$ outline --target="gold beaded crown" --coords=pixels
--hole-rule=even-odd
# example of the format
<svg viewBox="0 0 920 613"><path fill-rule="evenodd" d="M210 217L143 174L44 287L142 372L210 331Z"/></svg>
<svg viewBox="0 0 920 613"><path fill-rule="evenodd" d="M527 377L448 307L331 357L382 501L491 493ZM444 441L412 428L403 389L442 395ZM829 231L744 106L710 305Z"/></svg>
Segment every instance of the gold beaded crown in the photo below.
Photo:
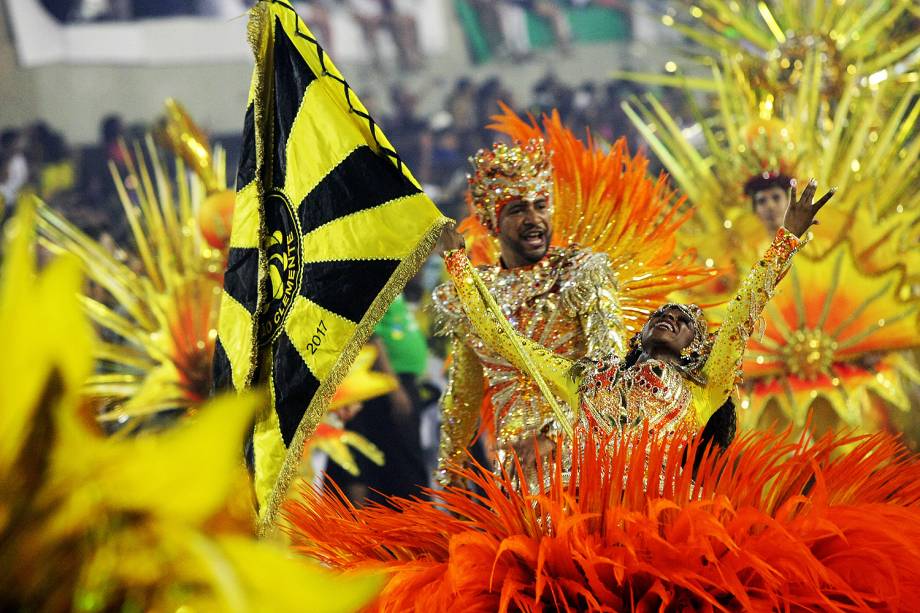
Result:
<svg viewBox="0 0 920 613"><path fill-rule="evenodd" d="M534 138L523 144L511 145L496 142L491 149L480 149L470 160L474 170L468 177L471 201L477 218L491 232L497 232L500 209L510 201L520 198L530 199L549 198L552 191L552 167L542 139Z"/></svg>

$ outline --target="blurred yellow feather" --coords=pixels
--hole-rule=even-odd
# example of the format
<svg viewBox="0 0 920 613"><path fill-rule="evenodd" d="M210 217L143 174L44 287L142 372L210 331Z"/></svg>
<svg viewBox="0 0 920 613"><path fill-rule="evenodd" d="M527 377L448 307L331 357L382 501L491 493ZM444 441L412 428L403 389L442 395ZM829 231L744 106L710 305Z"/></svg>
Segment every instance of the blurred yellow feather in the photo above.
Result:
<svg viewBox="0 0 920 613"><path fill-rule="evenodd" d="M56 611L157 610L250 611L353 611L365 605L382 585L377 574L345 576L325 570L274 545L255 542L251 491L241 457L243 438L257 406L266 400L258 393L228 396L208 402L195 416L167 432L105 437L81 397L81 386L93 366L92 331L77 299L82 280L77 259L64 256L37 273L33 260L35 202L24 199L9 229L0 281L0 337L6 342L0 357L0 564L0 592L4 605L14 610Z"/></svg>

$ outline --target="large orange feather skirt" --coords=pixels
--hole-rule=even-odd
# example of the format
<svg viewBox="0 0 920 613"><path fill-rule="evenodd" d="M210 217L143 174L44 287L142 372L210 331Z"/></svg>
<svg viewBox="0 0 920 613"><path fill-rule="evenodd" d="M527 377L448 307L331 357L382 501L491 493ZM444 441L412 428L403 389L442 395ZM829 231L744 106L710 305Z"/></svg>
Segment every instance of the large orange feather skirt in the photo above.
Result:
<svg viewBox="0 0 920 613"><path fill-rule="evenodd" d="M375 505L356 509L334 493L319 493L307 487L283 509L294 549L340 569L385 568L392 576L373 607L379 611L800 611L913 610L920 601L920 463L897 440L885 434L857 437L830 435L815 442L788 443L787 433L744 434L721 454L703 454L695 471L684 458L696 458L697 442L649 440L647 433L636 434L617 446L598 445L591 434L578 433L585 445L574 445L571 476L563 480L558 455L541 492L516 491L507 475L494 475L483 468L456 470L480 491L453 488L430 494L431 499L392 499L394 509Z"/></svg>

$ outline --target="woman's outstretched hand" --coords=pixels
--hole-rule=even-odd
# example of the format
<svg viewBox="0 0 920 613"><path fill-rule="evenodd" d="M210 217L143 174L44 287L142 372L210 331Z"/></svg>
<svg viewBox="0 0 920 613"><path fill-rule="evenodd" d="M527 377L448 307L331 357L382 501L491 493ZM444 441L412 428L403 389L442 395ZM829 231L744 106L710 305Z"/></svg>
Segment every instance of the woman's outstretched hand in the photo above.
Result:
<svg viewBox="0 0 920 613"><path fill-rule="evenodd" d="M794 180L790 189L789 205L786 210L783 225L787 230L800 238L806 233L811 226L819 222L814 218L820 210L835 194L837 188L832 188L820 198L817 202L813 202L817 187L816 179L811 179L803 191L801 197L797 201L796 184Z"/></svg>
<svg viewBox="0 0 920 613"><path fill-rule="evenodd" d="M465 240L462 234L457 231L455 225L451 225L444 228L441 235L437 249L441 255L457 249L465 249Z"/></svg>

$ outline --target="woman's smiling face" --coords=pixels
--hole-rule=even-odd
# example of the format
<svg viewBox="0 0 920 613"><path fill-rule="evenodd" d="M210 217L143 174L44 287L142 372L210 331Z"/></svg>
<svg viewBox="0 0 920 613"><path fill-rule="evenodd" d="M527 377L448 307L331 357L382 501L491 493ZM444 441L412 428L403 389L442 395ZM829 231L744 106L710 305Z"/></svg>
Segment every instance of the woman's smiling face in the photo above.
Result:
<svg viewBox="0 0 920 613"><path fill-rule="evenodd" d="M649 354L662 352L679 357L682 350L689 346L693 342L696 332L693 320L685 311L677 306L669 306L652 314L643 328L641 335L642 349Z"/></svg>

